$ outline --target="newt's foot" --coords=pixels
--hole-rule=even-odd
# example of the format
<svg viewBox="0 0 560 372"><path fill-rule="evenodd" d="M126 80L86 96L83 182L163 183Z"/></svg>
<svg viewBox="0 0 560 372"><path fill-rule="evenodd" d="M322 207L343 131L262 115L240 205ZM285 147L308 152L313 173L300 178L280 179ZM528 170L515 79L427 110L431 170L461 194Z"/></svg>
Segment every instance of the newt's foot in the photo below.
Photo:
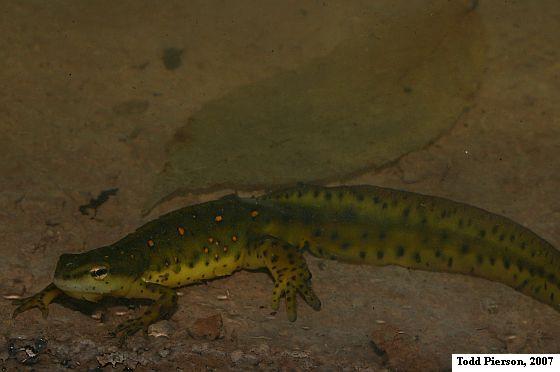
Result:
<svg viewBox="0 0 560 372"><path fill-rule="evenodd" d="M275 280L275 287L273 291L272 306L273 310L278 310L281 298L285 296L288 319L293 322L297 319L297 293L301 295L308 305L317 311L321 309L321 302L314 292L311 285L311 274L303 256L297 248L287 243L284 243L274 238L270 237L263 240L257 248L257 257L262 259Z"/></svg>
<svg viewBox="0 0 560 372"><path fill-rule="evenodd" d="M48 313L48 305L57 297L62 293L54 284L50 284L40 292L32 296L22 299L14 300L14 303L19 306L14 310L12 315L12 319L15 319L20 313L24 312L33 308L37 308L41 311L43 318L47 319Z"/></svg>
<svg viewBox="0 0 560 372"><path fill-rule="evenodd" d="M153 321L147 319L143 316L138 318L130 319L120 324L116 327L114 331L110 332L111 335L115 337L119 337L122 339L132 335L141 330L147 331L148 327Z"/></svg>
<svg viewBox="0 0 560 372"><path fill-rule="evenodd" d="M297 293L299 293L310 307L317 311L321 309L321 302L312 289L310 281L310 275L309 271L299 270L295 272L285 272L278 275L273 292L272 305L273 310L278 310L280 301L282 297L285 297L288 320L292 322L297 319Z"/></svg>
<svg viewBox="0 0 560 372"><path fill-rule="evenodd" d="M141 330L147 331L149 326L161 319L169 318L176 308L177 302L177 294L173 289L152 283L144 283L140 284L146 289L146 292L152 294L156 301L148 308L144 314L137 318L127 320L116 327L114 331L109 333L113 336L121 337L121 341Z"/></svg>

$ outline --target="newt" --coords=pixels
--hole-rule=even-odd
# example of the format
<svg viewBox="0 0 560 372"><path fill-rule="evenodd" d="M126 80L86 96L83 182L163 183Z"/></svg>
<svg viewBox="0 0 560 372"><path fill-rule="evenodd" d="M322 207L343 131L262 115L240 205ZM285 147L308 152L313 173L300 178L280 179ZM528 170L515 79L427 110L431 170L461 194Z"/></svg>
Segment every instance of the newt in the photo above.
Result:
<svg viewBox="0 0 560 372"><path fill-rule="evenodd" d="M243 198L233 195L176 210L145 224L116 243L82 253L61 255L56 266L53 282L36 295L21 300L13 315L38 307L46 318L48 304L63 293L77 299L95 302L106 296L130 299L151 299L153 303L140 318L127 320L117 327L114 333L123 336L130 335L160 319L171 316L177 304L176 288L231 274L239 270L267 269L273 278L272 309L278 310L281 300L285 300L288 320L293 321L297 319L296 300L298 295L316 311L322 307L311 285L311 275L303 255L304 251L318 257L351 263L382 266L393 265L414 269L465 274L503 283L560 311L560 251L528 229L505 217L465 204L443 198L373 186L350 186L328 187L300 185L293 188L269 193L259 197Z"/></svg>

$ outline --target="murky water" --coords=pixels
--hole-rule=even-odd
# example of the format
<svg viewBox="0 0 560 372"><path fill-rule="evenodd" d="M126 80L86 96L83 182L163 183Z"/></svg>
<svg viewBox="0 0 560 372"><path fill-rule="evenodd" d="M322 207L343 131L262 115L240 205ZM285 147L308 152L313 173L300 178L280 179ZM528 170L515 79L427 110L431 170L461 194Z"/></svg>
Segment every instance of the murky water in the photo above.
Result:
<svg viewBox="0 0 560 372"><path fill-rule="evenodd" d="M452 198L507 216L531 228L556 246L560 245L560 203L556 193L560 182L560 60L560 5L554 0L508 2L447 0L310 2L235 1L127 2L4 2L0 18L0 81L3 87L0 105L0 291L4 295L33 293L49 283L58 256L114 242L159 213L233 192L253 193L297 182L374 184ZM269 315L270 280L263 274L243 273L208 285L186 288L179 309L169 323L170 338L135 338L128 349L118 349L103 336L129 309L110 308L101 322L57 304L46 322L33 312L11 322L11 303L0 301L0 319L6 340L19 336L30 345L44 335L53 353L40 355L38 367L48 370L59 368L65 359L91 368L126 351L132 366L166 369L229 368L299 368L387 366L398 369L440 369L450 365L449 353L469 347L472 352L552 352L560 350L559 314L500 285L463 277L411 272L394 268L362 268L309 260L316 290L326 305L319 314L303 308L297 324L288 324L281 314ZM187 331L194 319L221 313L226 337L212 341L193 340ZM9 341L0 340L0 366L20 366L15 359L5 360ZM370 340L386 351L386 360L371 348ZM148 217L142 214L157 204Z"/></svg>

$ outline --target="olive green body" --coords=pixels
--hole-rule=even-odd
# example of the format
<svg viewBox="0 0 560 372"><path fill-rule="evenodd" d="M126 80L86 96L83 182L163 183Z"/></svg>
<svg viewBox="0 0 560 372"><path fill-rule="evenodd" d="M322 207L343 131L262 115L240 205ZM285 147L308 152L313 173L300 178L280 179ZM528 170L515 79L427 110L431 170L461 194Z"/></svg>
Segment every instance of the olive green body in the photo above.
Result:
<svg viewBox="0 0 560 372"><path fill-rule="evenodd" d="M286 297L289 319L296 320L295 297L298 292L315 310L321 307L311 288L310 274L302 254L306 250L316 256L346 262L376 265L396 265L416 269L468 274L504 283L560 311L560 252L531 231L508 219L477 208L445 199L373 186L349 186L335 187L301 186L254 198L242 199L232 195L221 199L176 210L146 224L113 245L74 255L61 255L55 274L54 286L44 290L47 298L53 297L53 291L63 292L74 297L94 301L104 296L132 298L150 298L156 300L154 307L136 323L123 326L118 330L128 334L170 312L176 301L175 292L169 289L229 274L241 269L268 268L276 283L272 305L277 308L280 297ZM15 311L20 312L34 306L47 308L44 299L39 305L36 295Z"/></svg>

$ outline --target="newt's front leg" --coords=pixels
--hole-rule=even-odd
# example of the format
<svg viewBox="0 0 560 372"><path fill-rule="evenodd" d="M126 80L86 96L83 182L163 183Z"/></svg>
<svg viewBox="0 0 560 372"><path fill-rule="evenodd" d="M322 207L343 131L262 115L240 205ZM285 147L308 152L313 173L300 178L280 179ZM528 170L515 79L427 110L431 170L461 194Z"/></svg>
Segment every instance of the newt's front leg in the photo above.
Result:
<svg viewBox="0 0 560 372"><path fill-rule="evenodd" d="M314 292L311 286L311 274L302 253L294 246L273 237L267 237L258 242L255 247L255 251L250 253L246 260L249 266L254 268L259 267L266 267L274 278L275 284L273 292L272 307L276 311L279 307L279 303L282 297L285 297L288 319L293 322L297 319L297 294L299 293L310 307L316 310L320 310L321 306L321 302Z"/></svg>
<svg viewBox="0 0 560 372"><path fill-rule="evenodd" d="M56 297L60 296L63 292L52 283L51 283L40 292L32 296L22 299L13 300L15 304L19 305L14 311L11 318L16 318L18 314L26 311L36 307L41 311L43 318L47 318L48 314L48 306Z"/></svg>
<svg viewBox="0 0 560 372"><path fill-rule="evenodd" d="M135 293L137 298L146 298L155 300L155 302L147 309L143 315L137 318L127 320L119 325L112 334L116 336L126 337L131 335L142 329L147 330L149 325L161 319L165 319L172 315L177 305L177 294L175 290L155 283L145 283L143 282L138 285L138 289Z"/></svg>

